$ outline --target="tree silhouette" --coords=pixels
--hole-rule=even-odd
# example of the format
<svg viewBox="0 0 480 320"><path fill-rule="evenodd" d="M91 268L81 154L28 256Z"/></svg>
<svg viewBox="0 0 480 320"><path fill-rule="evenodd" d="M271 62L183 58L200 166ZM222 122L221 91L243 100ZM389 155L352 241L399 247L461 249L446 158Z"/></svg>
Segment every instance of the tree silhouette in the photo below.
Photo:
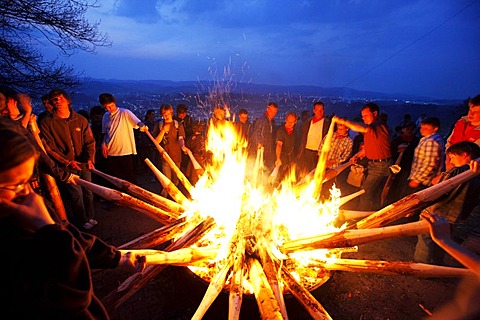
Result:
<svg viewBox="0 0 480 320"><path fill-rule="evenodd" d="M0 0L0 83L30 93L43 93L54 87L72 88L82 83L82 74L76 71L71 67L59 62L58 58L50 59L45 58L39 48L47 46L56 47L62 55L69 56L80 50L93 53L97 47L110 45L107 35L99 31L99 22L89 22L85 16L88 9L98 7L98 1L83 0Z"/></svg>

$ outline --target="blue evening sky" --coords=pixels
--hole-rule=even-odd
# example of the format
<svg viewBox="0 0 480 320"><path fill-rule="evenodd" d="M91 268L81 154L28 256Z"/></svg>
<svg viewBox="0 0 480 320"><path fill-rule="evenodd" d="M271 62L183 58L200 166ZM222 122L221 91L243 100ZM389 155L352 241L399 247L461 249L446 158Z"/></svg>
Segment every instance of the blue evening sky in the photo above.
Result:
<svg viewBox="0 0 480 320"><path fill-rule="evenodd" d="M145 80L218 80L226 76L235 81L280 85L314 85L326 87L345 87L390 93L403 93L442 98L465 98L480 93L480 0L404 0L400 1L380 0L301 0L283 1L259 0L255 1L243 0L216 1L212 0L100 0L101 7L87 12L90 21L100 21L100 30L108 34L113 46L99 48L97 54L78 53L63 60L93 78Z"/></svg>

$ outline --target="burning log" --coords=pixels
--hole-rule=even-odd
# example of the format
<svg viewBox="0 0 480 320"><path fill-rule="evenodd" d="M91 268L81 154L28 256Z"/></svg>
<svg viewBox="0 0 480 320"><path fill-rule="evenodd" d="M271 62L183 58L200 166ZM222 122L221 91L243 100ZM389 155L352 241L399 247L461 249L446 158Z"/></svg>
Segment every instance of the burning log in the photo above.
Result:
<svg viewBox="0 0 480 320"><path fill-rule="evenodd" d="M323 181L323 183L332 179L339 175L342 171L351 166L351 162L347 162L345 163L340 165L336 167L327 169L324 176ZM314 177L315 175L316 169L313 169L295 185L297 187L302 186L309 183Z"/></svg>
<svg viewBox="0 0 480 320"><path fill-rule="evenodd" d="M143 272L134 274L125 280L118 288L118 289L110 293L105 299L105 305L109 308L117 308L129 299L149 282L153 278L166 268L166 265L151 265L146 267ZM214 218L207 218L207 219L198 224L195 228L188 232L177 241L173 243L164 250L168 252L191 246L199 240L215 226Z"/></svg>
<svg viewBox="0 0 480 320"><path fill-rule="evenodd" d="M319 198L320 194L325 175L325 170L327 158L331 147L331 141L332 141L335 122L332 121L327 134L325 137L324 142L322 148L320 152L319 158L315 172L314 179L315 183L314 198Z"/></svg>
<svg viewBox="0 0 480 320"><path fill-rule="evenodd" d="M178 218L177 214L167 212L154 206L133 197L127 194L112 189L97 185L91 182L79 178L75 181L79 185L90 190L108 200L120 205L128 207L149 217L163 224L173 223Z"/></svg>
<svg viewBox="0 0 480 320"><path fill-rule="evenodd" d="M226 279L227 275L231 268L233 263L233 262L230 258L226 263L213 279L212 279L202 300L194 315L192 316L192 320L202 319L208 309L223 289Z"/></svg>
<svg viewBox="0 0 480 320"><path fill-rule="evenodd" d="M259 252L262 266L266 276L266 278L272 289L278 304L279 304L280 310L282 314L283 318L288 320L288 316L284 299L283 294L283 288L279 280L279 275L277 265L270 255L266 250L267 246L261 244Z"/></svg>
<svg viewBox="0 0 480 320"><path fill-rule="evenodd" d="M480 174L480 172L474 172L471 170L467 170L449 179L443 181L435 185L412 194L380 210L366 218L357 222L352 228L362 229L380 227L384 226L415 211L426 207L446 193L452 190L456 187ZM474 160L476 161L480 161L480 157Z"/></svg>
<svg viewBox="0 0 480 320"><path fill-rule="evenodd" d="M203 175L204 171L204 170L202 167L195 158L190 149L187 150L187 155L188 155L192 163L195 170L198 175L199 176Z"/></svg>
<svg viewBox="0 0 480 320"><path fill-rule="evenodd" d="M264 148L262 147L258 148L257 149L256 160L255 160L253 172L253 186L258 186L258 177L261 170L263 170L264 166L263 158L264 152Z"/></svg>
<svg viewBox="0 0 480 320"><path fill-rule="evenodd" d="M352 165L352 163L348 162L347 162L333 168L327 169L325 173L324 182L325 182L336 177L337 176L344 170Z"/></svg>
<svg viewBox="0 0 480 320"><path fill-rule="evenodd" d="M189 223L187 223L185 218L181 218L170 224L162 227L141 236L118 247L120 249L130 249L151 248L155 247L167 241L172 239L184 231L188 227Z"/></svg>
<svg viewBox="0 0 480 320"><path fill-rule="evenodd" d="M362 218L364 218L376 212L374 211L362 211L348 210L340 209L339 212L339 219L344 220L342 221L352 220L356 220Z"/></svg>
<svg viewBox="0 0 480 320"><path fill-rule="evenodd" d="M45 181L52 204L55 210L59 217L63 221L68 221L66 212L57 183L53 177L45 173L42 174ZM31 118L29 122L30 130L34 138L38 145L45 154L47 154L46 150L40 137L40 131L37 123L35 118Z"/></svg>
<svg viewBox="0 0 480 320"><path fill-rule="evenodd" d="M329 270L334 270L356 272L368 272L381 274L413 276L418 277L464 277L474 275L471 271L465 268L459 268L440 266L421 263L407 262L394 262L371 260L341 259L333 259L325 263L323 267Z"/></svg>
<svg viewBox="0 0 480 320"><path fill-rule="evenodd" d="M155 175L169 195L178 203L183 204L188 202L188 200L176 186L159 170L154 166L148 158L144 160L145 162Z"/></svg>
<svg viewBox="0 0 480 320"><path fill-rule="evenodd" d="M267 281L266 276L259 261L255 259L248 259L247 263L248 265L250 282L253 287L254 293L257 303L262 319L283 319L278 303L272 290Z"/></svg>
<svg viewBox="0 0 480 320"><path fill-rule="evenodd" d="M240 237L236 242L236 247L234 251L233 260L232 281L230 286L229 301L229 315L228 319L231 320L239 319L242 301L243 299L243 283L245 267L245 242L246 242L244 237Z"/></svg>
<svg viewBox="0 0 480 320"><path fill-rule="evenodd" d="M327 248L343 248L356 246L367 243L392 238L396 238L406 236L412 236L420 234L429 234L429 223L422 219L421 221L399 225L380 228L376 228L356 230L346 230L336 233L323 235L291 241L284 243L280 248L283 253L290 253L296 251L300 251Z"/></svg>
<svg viewBox="0 0 480 320"><path fill-rule="evenodd" d="M290 273L284 265L281 269L282 273L282 278L289 291L291 292L307 311L313 319L332 319L328 313L320 303L315 299L311 293L298 283L295 279Z"/></svg>
<svg viewBox="0 0 480 320"><path fill-rule="evenodd" d="M356 192L346 196L342 197L339 202L339 206L341 206L346 203L361 195L365 193L365 189L364 191L363 189Z"/></svg>
<svg viewBox="0 0 480 320"><path fill-rule="evenodd" d="M140 187L134 184L127 181L107 174L95 169L90 170L96 174L109 181L110 182L122 191L131 194L139 199L159 207L164 210L171 212L175 212L180 215L181 213L185 212L185 208L181 205L175 202Z"/></svg>
<svg viewBox="0 0 480 320"><path fill-rule="evenodd" d="M209 260L213 259L217 256L218 250L217 248L182 248L177 250L168 252L164 251L148 249L138 250L119 250L125 252L130 252L136 256L144 256L146 259L146 265L163 265L165 264L181 266L190 265L191 263L203 260Z"/></svg>
<svg viewBox="0 0 480 320"><path fill-rule="evenodd" d="M190 193L193 188L193 187L190 182L183 173L178 167L165 150L160 145L151 134L149 131L145 131L145 132L157 149L163 158L168 164L175 173L188 192Z"/></svg>
<svg viewBox="0 0 480 320"><path fill-rule="evenodd" d="M281 165L276 165L274 169L270 175L268 180L269 184L273 184L272 185L276 182Z"/></svg>

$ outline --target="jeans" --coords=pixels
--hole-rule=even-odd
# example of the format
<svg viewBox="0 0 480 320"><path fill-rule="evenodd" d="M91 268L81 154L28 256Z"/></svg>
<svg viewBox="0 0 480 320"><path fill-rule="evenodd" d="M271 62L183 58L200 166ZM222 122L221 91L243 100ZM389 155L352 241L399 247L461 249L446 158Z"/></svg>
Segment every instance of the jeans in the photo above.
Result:
<svg viewBox="0 0 480 320"><path fill-rule="evenodd" d="M74 224L76 224L80 226L94 218L93 192L89 190L77 185L62 183L59 185L62 193L62 198L68 201L64 201L68 208L67 213L70 213L70 219L72 219ZM69 170L73 173L79 175L80 178L87 181L91 181L91 173L88 169L86 163L81 163L82 170L79 171L75 170Z"/></svg>
<svg viewBox="0 0 480 320"><path fill-rule="evenodd" d="M383 187L390 172L389 166L391 165L391 160L383 161L374 161L370 160L368 163L367 174L360 188L365 190L365 194L362 195L359 199L359 210L369 211L374 210L379 210L381 207L381 194Z"/></svg>

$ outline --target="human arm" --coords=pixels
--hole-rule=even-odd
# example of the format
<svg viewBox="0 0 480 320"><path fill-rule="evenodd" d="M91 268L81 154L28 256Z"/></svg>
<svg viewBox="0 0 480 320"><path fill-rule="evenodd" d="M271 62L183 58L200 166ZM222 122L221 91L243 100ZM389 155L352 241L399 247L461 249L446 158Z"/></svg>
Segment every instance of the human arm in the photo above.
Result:
<svg viewBox="0 0 480 320"><path fill-rule="evenodd" d="M462 264L473 272L480 278L480 256L467 250L450 238L450 227L448 222L445 217L435 214L431 214L424 212L420 216L428 222L429 222L430 232L431 237L438 245Z"/></svg>
<svg viewBox="0 0 480 320"><path fill-rule="evenodd" d="M18 93L17 95L17 99L20 105L24 112L24 115L22 119L21 118L21 123L24 128L27 128L28 125L31 117L33 108L31 102L31 97L24 93Z"/></svg>
<svg viewBox="0 0 480 320"><path fill-rule="evenodd" d="M281 153L283 146L283 142L279 140L277 140L276 143L275 153L276 155L275 166L279 166L282 165L281 157Z"/></svg>
<svg viewBox="0 0 480 320"><path fill-rule="evenodd" d="M332 119L332 121L336 122L336 123L345 125L345 126L354 131L362 133L366 133L369 129L368 126L366 126L362 124L354 122L352 122L343 118L336 116L335 115Z"/></svg>

